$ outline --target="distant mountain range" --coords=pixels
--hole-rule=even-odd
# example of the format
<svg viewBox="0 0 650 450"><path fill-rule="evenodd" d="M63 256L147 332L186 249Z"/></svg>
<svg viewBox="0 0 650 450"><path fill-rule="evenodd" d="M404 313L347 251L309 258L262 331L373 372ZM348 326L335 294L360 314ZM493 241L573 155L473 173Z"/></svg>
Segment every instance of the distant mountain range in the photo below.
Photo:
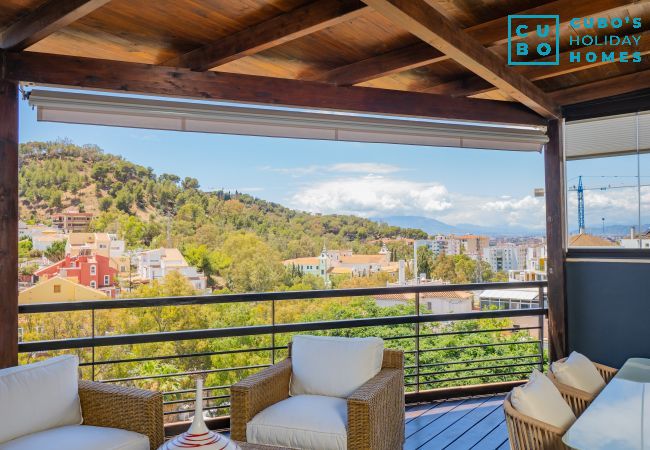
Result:
<svg viewBox="0 0 650 450"><path fill-rule="evenodd" d="M634 227L636 233L637 225L623 224L615 224L613 225L606 225L603 234L603 230L602 226L595 226L591 227L587 226L585 230L586 233L596 235L619 236L629 236L631 228ZM650 224L642 224L642 232L647 232L650 228ZM570 231L572 235L577 233L577 229L573 228Z"/></svg>
<svg viewBox="0 0 650 450"><path fill-rule="evenodd" d="M481 234L493 236L516 236L539 235L543 233L542 231L530 229L523 227L510 227L506 225L497 227L491 227L472 224L464 224L450 225L436 219L420 216L388 216L379 218L371 218L375 221L405 228L413 228L420 229L431 235L440 234Z"/></svg>

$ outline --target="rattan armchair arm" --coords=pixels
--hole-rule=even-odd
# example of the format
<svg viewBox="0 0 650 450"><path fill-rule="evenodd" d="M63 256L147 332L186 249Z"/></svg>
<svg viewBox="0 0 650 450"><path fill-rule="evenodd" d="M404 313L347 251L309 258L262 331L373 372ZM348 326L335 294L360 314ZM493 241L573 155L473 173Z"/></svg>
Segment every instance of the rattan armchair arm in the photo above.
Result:
<svg viewBox="0 0 650 450"><path fill-rule="evenodd" d="M289 394L289 384L291 376L291 359L287 358L281 362L250 376L231 387L231 414L230 418L231 438L240 441L246 441L246 424L259 412L272 405L288 398Z"/></svg>
<svg viewBox="0 0 650 450"><path fill-rule="evenodd" d="M399 369L386 368L359 388L347 399L348 425L347 448L352 449L393 450L402 447L404 439L404 371Z"/></svg>
<svg viewBox="0 0 650 450"><path fill-rule="evenodd" d="M614 376L618 371L619 370L602 364L597 363L593 363L598 371L603 378L605 382L605 383L609 383Z"/></svg>
<svg viewBox="0 0 650 450"><path fill-rule="evenodd" d="M102 383L79 380L79 393L84 424L89 425L116 428L137 432L149 437L151 450L157 449L164 441L162 393L120 386L114 384Z"/></svg>
<svg viewBox="0 0 650 450"><path fill-rule="evenodd" d="M510 401L511 393L506 396L503 404L509 436L510 448L514 450L570 450L562 441L562 437L566 431L554 426L522 414L515 410Z"/></svg>

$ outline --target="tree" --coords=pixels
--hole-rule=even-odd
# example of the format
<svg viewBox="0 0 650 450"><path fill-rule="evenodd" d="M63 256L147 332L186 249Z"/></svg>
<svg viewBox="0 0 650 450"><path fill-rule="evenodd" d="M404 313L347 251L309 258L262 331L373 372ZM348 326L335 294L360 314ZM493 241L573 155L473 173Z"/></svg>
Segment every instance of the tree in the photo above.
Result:
<svg viewBox="0 0 650 450"><path fill-rule="evenodd" d="M434 264L434 255L431 249L425 246L420 246L417 250L417 275L424 274L427 278L431 278Z"/></svg>
<svg viewBox="0 0 650 450"><path fill-rule="evenodd" d="M66 240L59 240L54 242L45 250L44 254L47 259L53 262L57 262L65 258Z"/></svg>
<svg viewBox="0 0 650 450"><path fill-rule="evenodd" d="M26 238L21 240L20 240L18 244L19 258L23 259L28 258L33 247L32 239L30 238Z"/></svg>
<svg viewBox="0 0 650 450"><path fill-rule="evenodd" d="M236 292L257 292L270 291L279 287L284 273L284 269L280 261L279 254L256 235L251 233L236 233L229 236L225 241L221 250L231 258L232 262L226 271L226 277L229 288Z"/></svg>
<svg viewBox="0 0 650 450"><path fill-rule="evenodd" d="M99 209L102 211L108 211L112 205L113 201L110 197L102 197L99 201Z"/></svg>
<svg viewBox="0 0 650 450"><path fill-rule="evenodd" d="M188 244L183 249L183 254L188 263L198 268L207 277L207 281L210 286L214 286L214 280L211 276L219 274L230 265L232 261L228 256L221 252L216 250L209 250L206 245L198 245Z"/></svg>
<svg viewBox="0 0 650 450"><path fill-rule="evenodd" d="M185 177L183 181L182 182L182 186L181 186L183 190L188 190L192 189L194 190L198 190L200 186L199 181L195 178L189 177Z"/></svg>

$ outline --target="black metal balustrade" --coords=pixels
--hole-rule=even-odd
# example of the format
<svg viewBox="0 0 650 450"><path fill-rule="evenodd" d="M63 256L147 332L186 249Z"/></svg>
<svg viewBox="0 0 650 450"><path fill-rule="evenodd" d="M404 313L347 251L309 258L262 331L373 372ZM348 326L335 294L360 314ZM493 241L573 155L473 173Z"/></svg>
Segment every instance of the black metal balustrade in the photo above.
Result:
<svg viewBox="0 0 650 450"><path fill-rule="evenodd" d="M268 363L223 367L214 367L184 372L102 379L97 381L132 384L221 372L237 373L240 378L270 365L286 354L286 345L276 345L276 338L285 334L402 325L413 325L413 334L389 336L384 337L388 347L405 348L406 362L405 387L411 400L449 396L454 393L429 391L441 385L466 384L468 380L512 379L521 380L535 367L542 370L544 365L544 318L547 313L544 302L546 282L531 282L463 284L459 285L420 285L396 287L274 292L201 296L89 301L19 305L19 314L56 313L83 311L90 312L91 334L85 337L26 342L19 343L19 352L23 354L48 354L64 350L90 349L90 360L81 362L82 368L90 368L90 377L96 379L96 368L113 364L143 363L166 360L268 352ZM95 319L97 311L106 310L216 304L270 302L270 324L261 325L117 335L96 335ZM294 323L276 323L276 305L277 301L328 299L351 297L384 296L388 294L413 294L415 299L415 314ZM426 293L458 291L478 291L488 289L516 289L537 287L539 303L537 308L523 309L490 310L445 314L422 314L420 296ZM270 346L120 359L96 360L94 351L100 347L253 336L270 336ZM517 332L537 330L537 338L517 339L495 342L450 346L421 348L421 344L429 338L486 333L511 334L518 337ZM504 328L457 330L435 327L440 324L469 320L511 318L517 317L537 317L536 325ZM187 419L192 410L193 388L164 390L165 414L171 418ZM206 409L217 416L228 412L229 385L205 386ZM521 354L490 357L471 357L474 351L503 346L519 346L523 349ZM446 361L426 362L426 355L435 352L446 352L459 355L457 359ZM413 350L401 343L413 341ZM217 420L215 426L225 423Z"/></svg>

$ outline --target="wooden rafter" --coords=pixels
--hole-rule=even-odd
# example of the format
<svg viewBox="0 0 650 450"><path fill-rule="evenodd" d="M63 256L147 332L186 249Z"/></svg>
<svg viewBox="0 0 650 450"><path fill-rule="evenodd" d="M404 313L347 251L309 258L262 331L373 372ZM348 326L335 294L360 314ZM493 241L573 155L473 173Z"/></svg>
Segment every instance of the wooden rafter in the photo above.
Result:
<svg viewBox="0 0 650 450"><path fill-rule="evenodd" d="M566 105L588 101L627 93L647 88L650 84L650 69L640 71L583 84L550 92L550 94L559 104Z"/></svg>
<svg viewBox="0 0 650 450"><path fill-rule="evenodd" d="M424 43L418 43L342 66L312 78L315 81L322 81L342 85L352 85L419 67L447 60L448 56ZM518 12L518 14L560 14L561 20L568 20L573 17L589 16L605 11L609 11L629 5L632 0L599 0L580 2L573 0L558 0L533 8ZM484 45L489 46L501 45L507 38L507 15L506 16L467 28L463 31Z"/></svg>
<svg viewBox="0 0 650 450"><path fill-rule="evenodd" d="M551 66L537 65L512 67L531 81L536 81L568 74L603 65L619 62L621 54L626 54L631 61L633 52L638 52L642 56L650 54L650 30L631 36L638 39L639 45L627 45L611 46L595 45L577 48L560 53L560 64ZM470 96L497 90L494 86L479 77L471 76L465 78L444 83L422 90L424 92L455 96ZM601 52L613 52L615 58L604 62L600 57ZM596 53L599 57L594 61L588 61L587 54L591 52ZM579 60L571 62L571 53L579 54ZM543 58L534 61L539 62L548 60L548 58Z"/></svg>
<svg viewBox="0 0 650 450"><path fill-rule="evenodd" d="M23 50L41 40L101 7L111 0L50 0L9 27L0 34L0 48L7 50Z"/></svg>
<svg viewBox="0 0 650 450"><path fill-rule="evenodd" d="M542 125L546 123L539 115L519 104L479 99L457 98L428 94L360 87L340 87L324 83L207 71L198 72L187 69L144 64L28 52L6 54L6 78L10 80L62 86L121 91L158 95L311 108L350 111L365 113L508 123Z"/></svg>
<svg viewBox="0 0 650 450"><path fill-rule="evenodd" d="M194 70L203 71L225 64L234 60L260 52L289 41L315 32L353 18L361 14L368 7L359 0L318 0L306 5L211 43L165 62L167 66L187 67Z"/></svg>
<svg viewBox="0 0 650 450"><path fill-rule="evenodd" d="M556 118L560 116L560 109L554 100L522 75L509 68L503 59L483 46L480 42L469 36L448 19L433 8L424 0L364 0L364 2L393 22L444 53L474 73L500 89L510 96L546 118Z"/></svg>

